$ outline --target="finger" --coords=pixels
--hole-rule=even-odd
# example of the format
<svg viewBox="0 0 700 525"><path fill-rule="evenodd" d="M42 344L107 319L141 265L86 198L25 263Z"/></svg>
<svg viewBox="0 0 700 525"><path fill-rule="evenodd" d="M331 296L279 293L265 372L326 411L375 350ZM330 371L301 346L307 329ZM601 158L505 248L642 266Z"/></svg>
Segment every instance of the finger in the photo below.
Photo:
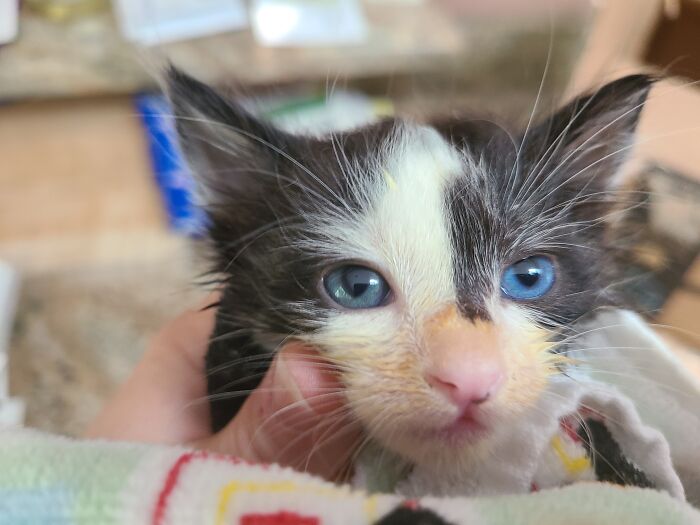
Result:
<svg viewBox="0 0 700 525"><path fill-rule="evenodd" d="M339 475L347 471L348 463L360 439L360 429L348 411L342 385L338 377L321 358L318 353L300 343L293 343L286 346L276 357L268 373L259 387L248 399L232 422L218 434L198 445L225 453L237 455L251 461L269 463L277 463L331 479L337 479Z"/></svg>
<svg viewBox="0 0 700 525"><path fill-rule="evenodd" d="M215 307L218 303L221 294L211 293L194 307L188 310L164 326L155 337L150 347L158 357L166 359L177 353L177 358L184 357L190 360L194 367L202 368L208 346L208 342L213 330L216 311Z"/></svg>
<svg viewBox="0 0 700 525"><path fill-rule="evenodd" d="M203 437L209 430L209 408L205 400L206 388L204 361L208 339L214 324L215 310L198 307L182 314L165 326L153 339L143 357L129 377L85 432L86 437L131 441L170 443L182 443ZM201 305L211 304L211 297Z"/></svg>

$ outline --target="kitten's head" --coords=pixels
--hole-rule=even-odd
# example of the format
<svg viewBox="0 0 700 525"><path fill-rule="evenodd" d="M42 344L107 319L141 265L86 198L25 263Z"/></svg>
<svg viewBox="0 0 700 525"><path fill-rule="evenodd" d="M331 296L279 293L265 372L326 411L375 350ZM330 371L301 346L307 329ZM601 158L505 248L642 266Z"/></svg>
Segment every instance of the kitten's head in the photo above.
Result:
<svg viewBox="0 0 700 525"><path fill-rule="evenodd" d="M210 220L209 234L217 255L216 270L225 276L227 289L236 302L226 316L252 332L254 340L271 348L290 335L314 345L340 373L351 409L375 439L418 463L441 451L468 450L532 406L562 363L555 346L565 328L594 309L611 303L604 216L611 211L609 193L627 151L652 80L644 76L627 76L570 103L547 120L512 135L487 121L467 120L425 125L396 119L328 137L294 136L254 117L207 86L173 70L169 84L184 148L197 175Z"/></svg>

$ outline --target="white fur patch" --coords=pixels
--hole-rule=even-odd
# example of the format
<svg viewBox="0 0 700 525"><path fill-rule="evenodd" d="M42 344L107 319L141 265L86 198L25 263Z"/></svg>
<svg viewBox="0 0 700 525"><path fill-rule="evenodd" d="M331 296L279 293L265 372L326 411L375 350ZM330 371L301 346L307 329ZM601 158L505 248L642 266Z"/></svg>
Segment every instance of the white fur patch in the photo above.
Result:
<svg viewBox="0 0 700 525"><path fill-rule="evenodd" d="M459 154L431 128L408 128L399 136L399 140L391 145L384 168L386 175L391 182L381 188L373 212L365 218L365 233L369 238L399 291L405 300L405 306L417 314L453 300L455 296L454 275L452 263L453 251L449 230L449 219L445 206L445 193L447 184L461 173L462 165Z"/></svg>
<svg viewBox="0 0 700 525"><path fill-rule="evenodd" d="M374 187L369 188L356 185L367 210L360 216L347 217L344 221L334 217L318 227L327 241L323 243L334 259L364 261L375 266L389 282L401 308L371 310L339 313L326 329L337 337L342 331L353 332L361 326L364 336L368 337L368 331L387 336L394 330L397 310L417 322L446 304L453 303L456 297L448 213L445 204L445 193L450 182L460 175L464 168L461 155L432 128L404 125L385 146L376 164L377 175ZM367 325L370 320L384 325L371 330ZM341 247L344 253L337 253Z"/></svg>

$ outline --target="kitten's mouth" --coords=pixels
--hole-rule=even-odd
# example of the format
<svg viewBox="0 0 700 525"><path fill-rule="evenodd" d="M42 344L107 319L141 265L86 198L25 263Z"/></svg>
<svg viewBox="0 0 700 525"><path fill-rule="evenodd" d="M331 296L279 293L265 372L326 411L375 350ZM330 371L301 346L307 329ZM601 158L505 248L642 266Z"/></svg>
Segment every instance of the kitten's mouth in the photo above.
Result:
<svg viewBox="0 0 700 525"><path fill-rule="evenodd" d="M483 415L474 410L467 409L461 414L451 423L437 431L437 437L451 445L460 445L465 443L477 441L487 436L489 432L488 426L483 420Z"/></svg>

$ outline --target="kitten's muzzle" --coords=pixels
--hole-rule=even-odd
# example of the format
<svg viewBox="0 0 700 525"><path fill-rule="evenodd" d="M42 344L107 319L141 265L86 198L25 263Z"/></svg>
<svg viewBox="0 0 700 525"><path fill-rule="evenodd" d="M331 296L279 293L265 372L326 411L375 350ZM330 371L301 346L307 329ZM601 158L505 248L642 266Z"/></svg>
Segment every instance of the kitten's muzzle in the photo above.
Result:
<svg viewBox="0 0 700 525"><path fill-rule="evenodd" d="M500 391L506 380L506 369L502 361L495 329L491 323L481 322L474 323L461 317L455 308L451 307L435 316L428 322L426 331L427 337L428 363L425 370L424 377L429 386L456 408L459 414L475 410L477 406L484 404L494 397Z"/></svg>

